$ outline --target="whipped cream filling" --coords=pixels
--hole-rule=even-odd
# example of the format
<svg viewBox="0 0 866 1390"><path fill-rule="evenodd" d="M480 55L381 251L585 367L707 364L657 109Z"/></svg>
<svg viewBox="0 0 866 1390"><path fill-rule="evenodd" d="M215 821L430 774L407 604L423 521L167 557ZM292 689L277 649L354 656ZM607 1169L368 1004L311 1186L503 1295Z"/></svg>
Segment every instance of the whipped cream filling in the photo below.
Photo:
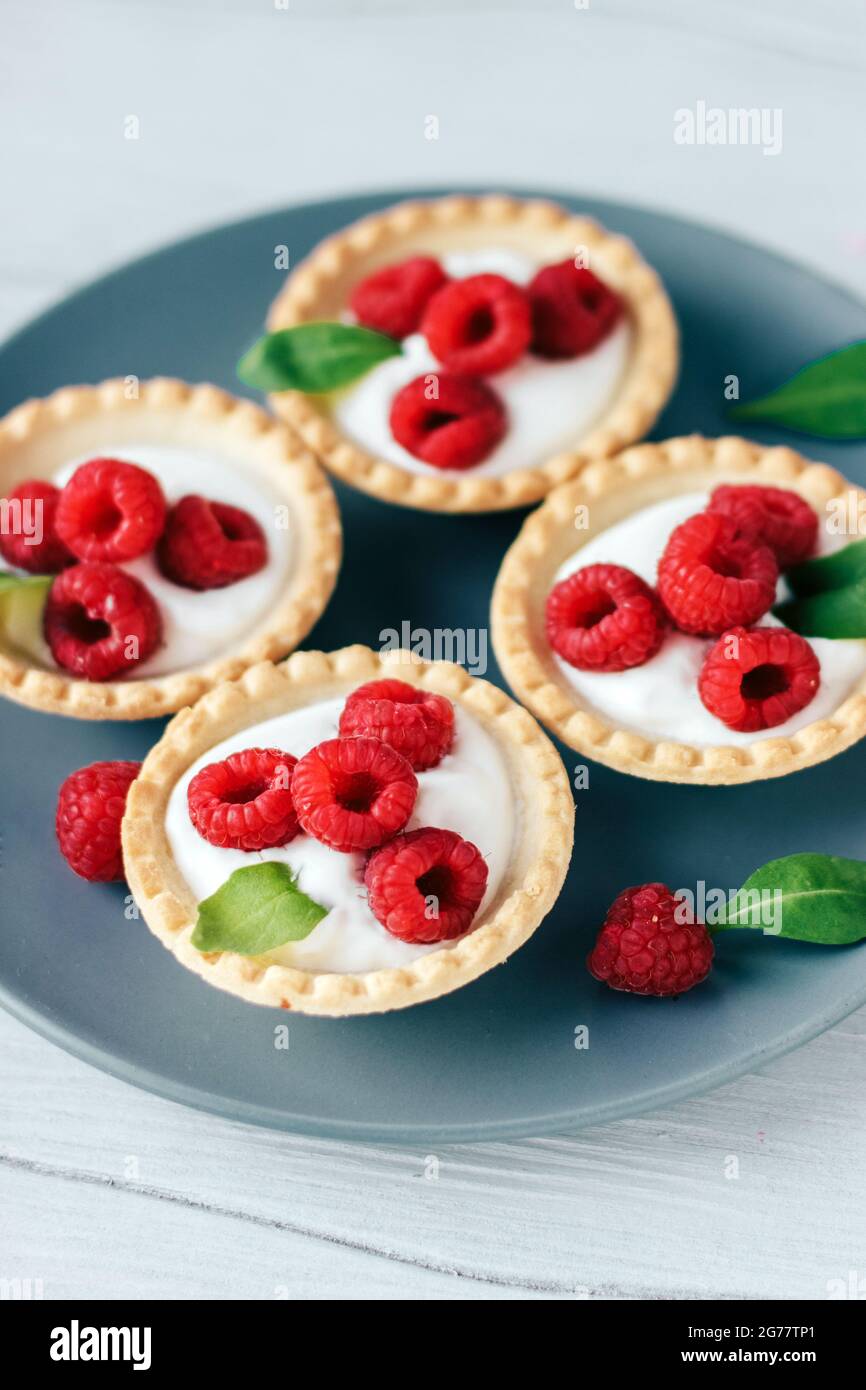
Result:
<svg viewBox="0 0 866 1390"><path fill-rule="evenodd" d="M288 580L292 557L289 531L276 525L279 496L223 458L187 448L151 444L114 446L108 443L100 448L99 457L111 457L139 465L158 478L170 506L188 493L198 493L212 500L243 508L257 520L266 535L269 556L262 571L225 588L199 592L180 587L162 575L152 553L122 564L121 568L141 581L159 606L163 625L163 643L148 660L132 668L127 677L136 680L165 675L207 662L244 638L267 614ZM70 461L51 478L61 488L80 464L95 456L93 452ZM58 669L44 640L40 646L43 663L53 669Z"/></svg>
<svg viewBox="0 0 866 1390"><path fill-rule="evenodd" d="M620 673L587 672L575 668L554 654L556 662L566 680L592 710L614 726L658 739L666 739L696 746L747 745L765 738L790 735L812 723L831 715L851 693L866 670L866 641L808 638L821 666L821 683L813 700L786 723L750 734L731 730L705 708L698 694L697 679L712 642L670 630L660 651L647 663ZM652 505L605 530L568 558L556 573L554 583L593 563L621 564L654 586L658 562L672 530L689 517L706 508L709 493L691 493ZM847 541L820 527L817 553L825 555ZM770 612L759 620L759 625L782 625ZM778 600L788 595L784 581L780 578Z"/></svg>
<svg viewBox="0 0 866 1390"><path fill-rule="evenodd" d="M344 699L336 699L287 713L245 730L209 750L181 778L171 793L166 815L166 834L178 868L198 901L210 896L238 869L258 861L273 860L290 864L303 891L329 911L304 940L286 945L259 959L315 973L359 973L406 965L424 955L456 945L456 941L419 945L403 942L386 931L369 910L363 879L366 854L337 852L304 833L282 847L251 853L209 845L195 830L188 815L187 792L190 781L203 767L249 747L275 747L299 757L324 740L336 737ZM488 865L487 889L475 919L476 923L496 897L505 874L514 842L519 811L502 754L490 734L460 706L455 706L455 740L452 752L435 768L418 773L418 796L407 830L428 826L452 830L478 846Z"/></svg>
<svg viewBox="0 0 866 1390"><path fill-rule="evenodd" d="M487 379L505 404L509 425L502 441L483 462L467 471L474 476L500 476L519 468L533 467L571 446L594 424L613 397L626 369L632 337L631 328L625 316L594 350L571 360L551 361L525 354L514 366ZM442 472L410 454L392 436L389 424L390 405L395 394L417 376L442 369L419 332L404 339L402 355L379 364L352 386L332 397L332 414L341 431L367 451L418 475ZM458 278L484 273L500 274L519 284L527 284L541 264L509 250L495 248L444 255L441 262L449 275Z"/></svg>

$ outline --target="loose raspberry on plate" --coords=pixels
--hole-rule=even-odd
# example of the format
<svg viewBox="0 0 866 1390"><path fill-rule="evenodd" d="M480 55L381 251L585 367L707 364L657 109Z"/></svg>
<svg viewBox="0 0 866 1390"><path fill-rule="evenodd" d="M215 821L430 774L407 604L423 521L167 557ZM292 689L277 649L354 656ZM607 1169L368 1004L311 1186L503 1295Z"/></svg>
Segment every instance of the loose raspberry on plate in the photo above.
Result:
<svg viewBox="0 0 866 1390"><path fill-rule="evenodd" d="M481 463L502 439L506 428L506 417L503 403L491 388L474 378L443 374L419 376L402 388L392 399L389 422L393 438L412 455L437 468L464 470Z"/></svg>
<svg viewBox="0 0 866 1390"><path fill-rule="evenodd" d="M597 979L615 989L644 995L661 996L679 995L703 981L710 972L714 954L712 939L705 925L699 922L683 921L683 905L663 883L652 883L624 890L612 903L587 962L588 970Z"/></svg>
<svg viewBox="0 0 866 1390"><path fill-rule="evenodd" d="M720 513L704 512L687 519L673 531L659 563L657 586L662 601L673 621L682 631L698 635L715 636L734 626L752 624L767 612L775 598L778 570L774 555L768 547L741 538L734 520Z"/></svg>
<svg viewBox="0 0 866 1390"><path fill-rule="evenodd" d="M656 594L641 578L625 567L611 564L593 564L580 569L554 586L547 598L545 614L548 641L555 652L572 666L585 670L611 672L641 665L656 654L663 642L667 625L664 610Z"/></svg>
<svg viewBox="0 0 866 1390"><path fill-rule="evenodd" d="M157 555L159 566L164 575L178 585L200 591L226 587L261 570L267 562L268 552L265 535L257 521L245 510L192 494L183 497L170 509Z"/></svg>
<svg viewBox="0 0 866 1390"><path fill-rule="evenodd" d="M752 732L782 724L810 703L820 686L820 664L810 644L801 636L783 627L768 626L749 629L737 627L725 633L713 647L706 658L698 680L699 695L705 707L731 729L743 732Z"/></svg>
<svg viewBox="0 0 866 1390"><path fill-rule="evenodd" d="M333 849L344 852L364 850L379 846L403 828L412 812L417 794L417 780L408 760L379 739L360 736L324 741L299 760L292 777L292 795L302 829Z"/></svg>
<svg viewBox="0 0 866 1390"><path fill-rule="evenodd" d="M76 564L56 577L49 592L44 615L44 635L58 666L78 677L93 681L105 681L131 670L150 656L160 643L162 632L161 618L156 603L142 583L116 566L105 563Z"/></svg>
<svg viewBox="0 0 866 1390"><path fill-rule="evenodd" d="M153 548L162 532L166 517L167 505L159 482L150 473L136 465L110 458L96 458L80 466L63 489L57 506L56 525L58 536L79 560L121 562L141 556Z"/></svg>
<svg viewBox="0 0 866 1390"><path fill-rule="evenodd" d="M104 761L79 769L66 778L59 791L55 827L61 853L75 873L86 880L104 882L122 880L124 876L120 831L129 787L140 771L141 763L132 761Z"/></svg>
<svg viewBox="0 0 866 1390"><path fill-rule="evenodd" d="M55 574L74 562L74 557L56 534L55 520L60 491L50 483L39 480L26 480L11 490L5 499L0 499L0 553L8 564L34 574Z"/></svg>
<svg viewBox="0 0 866 1390"><path fill-rule="evenodd" d="M541 269L532 280L527 291L531 307L533 331L531 350L539 356L555 359L570 358L589 352L611 331L622 313L622 303L618 296L589 270L576 266L571 259Z"/></svg>
<svg viewBox="0 0 866 1390"><path fill-rule="evenodd" d="M213 846L252 852L286 844L299 833L299 824L291 793L291 778L298 759L277 749L250 748L233 754L200 770L189 783L187 796L190 819L200 835Z"/></svg>
<svg viewBox="0 0 866 1390"><path fill-rule="evenodd" d="M529 302L521 289L503 276L492 274L482 274L450 282L432 297L423 316L421 329L434 356L449 370L462 375L490 375L513 365L528 349L532 330Z"/></svg>
<svg viewBox="0 0 866 1390"><path fill-rule="evenodd" d="M756 485L722 485L713 490L708 508L710 512L720 512L732 518L745 539L767 545L774 553L781 570L807 559L815 549L818 532L818 516L810 505L795 492L777 487Z"/></svg>
<svg viewBox="0 0 866 1390"><path fill-rule="evenodd" d="M488 872L487 864L476 846L452 831L434 828L423 828L397 836L370 855L365 874L369 905L375 917L391 934L407 942L428 944L453 939L467 933L486 891Z"/></svg>
<svg viewBox="0 0 866 1390"><path fill-rule="evenodd" d="M382 679L364 684L349 695L340 719L339 732L344 737L365 735L380 739L405 757L417 773L437 765L450 749L454 739L454 713L452 704L447 698L396 679Z"/></svg>
<svg viewBox="0 0 866 1390"><path fill-rule="evenodd" d="M435 258L418 255L369 275L357 285L350 296L350 306L358 321L364 326L397 339L402 339L418 330L425 308L432 295L448 282L446 273Z"/></svg>

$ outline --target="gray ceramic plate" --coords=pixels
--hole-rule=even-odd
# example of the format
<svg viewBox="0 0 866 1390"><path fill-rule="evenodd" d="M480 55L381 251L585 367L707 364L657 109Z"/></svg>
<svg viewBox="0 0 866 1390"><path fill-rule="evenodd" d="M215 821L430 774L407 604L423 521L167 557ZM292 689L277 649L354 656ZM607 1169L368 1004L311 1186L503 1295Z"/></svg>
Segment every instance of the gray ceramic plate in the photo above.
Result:
<svg viewBox="0 0 866 1390"><path fill-rule="evenodd" d="M92 725L56 719L3 703L0 709L0 1001L33 1028L96 1066L167 1097L250 1122L322 1135L419 1144L565 1131L656 1107L720 1084L815 1035L866 1001L866 949L822 949L735 933L721 940L712 981L676 1002L618 996L591 981L582 962L605 909L622 886L652 879L732 888L768 858L807 849L862 856L866 839L866 746L792 778L731 790L652 785L593 766L588 790L578 794L576 846L570 877L555 911L513 961L452 996L396 1015L329 1022L291 1017L288 1051L274 1048L274 1030L288 1015L255 1008L209 988L177 965L140 921L126 919L123 888L89 886L71 876L55 849L52 824L57 785L71 769L96 759L142 757L162 725ZM405 193L350 198L285 210L202 235L145 258L79 292L23 330L0 351L0 408L66 384L125 374L173 374L237 389L234 360L256 335L282 275L274 269L274 246L286 244L294 264L320 237ZM563 198L635 240L669 286L683 328L683 379L655 434L725 433L722 379L738 373L745 396L768 389L808 359L864 334L865 308L822 280L756 247L669 217L612 204ZM346 541L345 565L336 595L307 644L328 649L358 640L376 647L383 627L486 627L493 578L522 515L452 518L392 509L340 486ZM863 448L801 444L863 483L866 479ZM575 1049L575 1028L589 1025L589 1049ZM758 431L758 438L798 444L793 437Z"/></svg>

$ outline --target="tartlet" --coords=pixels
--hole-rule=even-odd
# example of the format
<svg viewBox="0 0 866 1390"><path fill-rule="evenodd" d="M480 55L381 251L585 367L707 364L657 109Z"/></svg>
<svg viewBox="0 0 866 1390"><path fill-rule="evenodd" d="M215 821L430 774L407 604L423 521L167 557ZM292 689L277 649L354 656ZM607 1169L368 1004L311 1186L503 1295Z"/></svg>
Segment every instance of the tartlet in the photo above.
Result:
<svg viewBox="0 0 866 1390"><path fill-rule="evenodd" d="M50 478L71 461L138 446L187 450L193 459L220 460L248 485L261 481L262 493L285 513L280 523L291 538L291 554L280 591L249 629L213 657L167 673L138 679L132 674L103 682L79 679L0 638L0 692L19 703L51 713L91 720L148 718L172 713L196 700L214 685L235 677L257 661L283 658L301 641L323 611L336 582L342 551L341 525L332 488L310 452L301 445L286 426L255 405L206 384L192 386L173 379L151 379L131 390L129 380L108 380L99 385L62 388L46 398L25 401L0 421L0 497L28 477ZM212 495L213 481L203 463L199 490Z"/></svg>
<svg viewBox="0 0 866 1390"><path fill-rule="evenodd" d="M616 770L652 780L711 785L730 785L784 775L827 759L851 746L866 733L866 643L857 643L857 666L847 694L832 711L786 735L754 734L742 745L718 722L718 743L676 741L676 737L653 737L640 730L640 712L635 711L636 729L608 717L572 684L550 646L545 631L545 602L559 571L591 541L599 552L598 538L614 526L667 499L707 492L723 483L766 485L791 490L806 500L821 517L831 504L866 500L843 476L825 464L811 462L788 448L761 446L736 437L711 439L693 436L633 447L614 458L589 464L574 481L556 490L527 520L502 563L492 598L492 640L501 669L515 693L558 738L577 751ZM615 672L592 678L603 682L620 680Z"/></svg>
<svg viewBox="0 0 866 1390"><path fill-rule="evenodd" d="M267 316L271 332L305 323L344 318L350 292L366 276L405 257L424 255L438 257L491 247L530 256L538 267L583 253L605 283L621 297L630 326L631 338L625 368L611 398L585 431L536 465L516 467L500 476L485 476L484 470L412 472L360 446L335 423L332 398L288 391L271 396L271 407L292 424L329 470L351 485L389 502L427 510L450 512L490 511L526 505L540 499L554 486L570 478L589 457L610 455L647 433L671 393L678 367L678 331L671 305L657 274L645 263L631 242L551 202L492 195L476 197L452 196L424 202L406 202L367 217L324 241L290 275Z"/></svg>
<svg viewBox="0 0 866 1390"><path fill-rule="evenodd" d="M530 715L499 689L446 662L424 663L407 653L393 652L380 656L360 645L329 653L300 651L279 667L263 662L237 680L212 690L196 706L177 715L148 756L129 794L122 832L125 869L130 888L149 927L181 963L213 985L255 1003L319 1015L339 1016L386 1011L431 999L462 986L503 961L527 940L554 904L566 875L572 848L574 807L567 777L557 752ZM360 973L313 972L225 951L204 955L191 944L198 908L196 897L179 869L165 825L172 791L195 762L222 741L272 718L345 695L367 681L390 676L445 696L473 717L493 740L504 762L519 816L514 845L495 896L481 911L466 935L403 966Z"/></svg>

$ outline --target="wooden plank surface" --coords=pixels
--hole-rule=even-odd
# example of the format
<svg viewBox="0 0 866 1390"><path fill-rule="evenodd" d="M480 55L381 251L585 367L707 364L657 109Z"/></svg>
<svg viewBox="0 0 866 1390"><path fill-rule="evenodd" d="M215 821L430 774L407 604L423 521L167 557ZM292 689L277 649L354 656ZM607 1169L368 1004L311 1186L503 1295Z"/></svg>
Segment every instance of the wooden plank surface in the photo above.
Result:
<svg viewBox="0 0 866 1390"><path fill-rule="evenodd" d="M560 1138L443 1148L435 1153L301 1139L249 1128L183 1109L106 1078L0 1015L0 1188L3 1204L0 1274L43 1280L46 1296L76 1293L106 1297L443 1297L825 1297L828 1283L863 1269L866 1010L759 1074L664 1112Z"/></svg>

